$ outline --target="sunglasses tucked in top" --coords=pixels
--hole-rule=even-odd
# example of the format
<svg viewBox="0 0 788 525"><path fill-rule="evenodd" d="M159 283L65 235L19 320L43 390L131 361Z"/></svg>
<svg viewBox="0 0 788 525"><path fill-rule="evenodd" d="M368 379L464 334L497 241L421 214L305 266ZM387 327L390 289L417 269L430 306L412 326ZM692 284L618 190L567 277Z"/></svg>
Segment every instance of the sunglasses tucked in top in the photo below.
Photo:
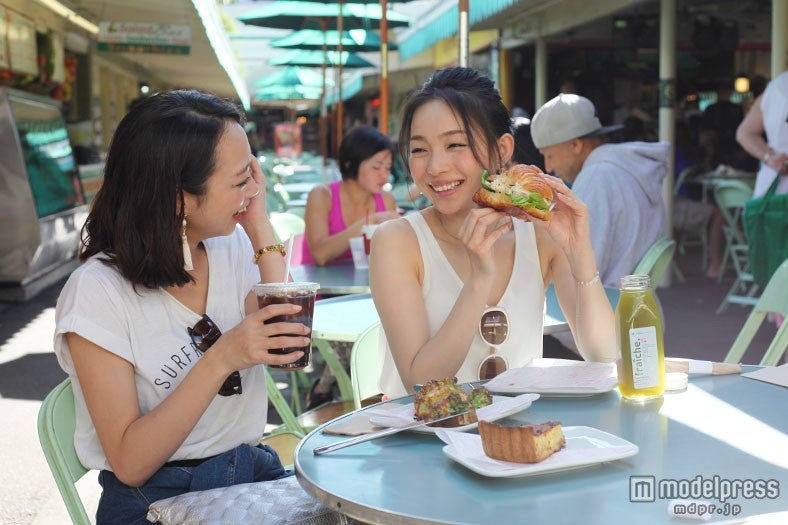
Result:
<svg viewBox="0 0 788 525"><path fill-rule="evenodd" d="M478 370L478 376L480 380L489 380L502 373L508 369L508 363L504 357L496 354L496 349L505 344L509 336L509 328L508 317L505 311L499 307L488 308L482 313L479 324L479 332L480 336L490 347L490 354L480 362Z"/></svg>
<svg viewBox="0 0 788 525"><path fill-rule="evenodd" d="M187 331L195 346L203 353L207 352L210 348L219 338L223 334L206 313L193 327L188 327ZM229 396L242 393L241 377L239 371L234 371L228 376L219 390L218 394L222 396Z"/></svg>

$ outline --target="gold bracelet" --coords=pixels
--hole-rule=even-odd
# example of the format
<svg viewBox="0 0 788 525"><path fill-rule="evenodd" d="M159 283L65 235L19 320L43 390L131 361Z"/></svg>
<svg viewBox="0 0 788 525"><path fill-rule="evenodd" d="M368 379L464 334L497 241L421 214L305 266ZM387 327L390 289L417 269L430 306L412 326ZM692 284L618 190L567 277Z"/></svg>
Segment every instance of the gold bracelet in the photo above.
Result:
<svg viewBox="0 0 788 525"><path fill-rule="evenodd" d="M600 276L599 272L596 272L596 273L590 280L586 281L576 281L577 286L582 286L587 287L599 281L600 281Z"/></svg>
<svg viewBox="0 0 788 525"><path fill-rule="evenodd" d="M269 245L259 249L256 251L253 257L253 262L255 265L263 254L277 252L283 256L286 256L286 250L282 242L277 244Z"/></svg>

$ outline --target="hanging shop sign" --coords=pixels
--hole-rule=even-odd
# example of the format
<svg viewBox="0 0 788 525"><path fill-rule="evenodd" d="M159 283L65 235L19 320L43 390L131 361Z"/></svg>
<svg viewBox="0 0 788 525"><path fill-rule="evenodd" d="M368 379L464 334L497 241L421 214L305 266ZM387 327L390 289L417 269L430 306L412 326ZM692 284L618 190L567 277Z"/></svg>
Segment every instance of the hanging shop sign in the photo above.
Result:
<svg viewBox="0 0 788 525"><path fill-rule="evenodd" d="M97 36L98 51L111 52L148 53L186 55L190 54L191 36L191 25L164 24L133 22L101 21L99 25L99 32Z"/></svg>
<svg viewBox="0 0 788 525"><path fill-rule="evenodd" d="M37 57L36 33L34 20L7 8L7 40L9 69L16 73L31 75L38 75L39 71Z"/></svg>

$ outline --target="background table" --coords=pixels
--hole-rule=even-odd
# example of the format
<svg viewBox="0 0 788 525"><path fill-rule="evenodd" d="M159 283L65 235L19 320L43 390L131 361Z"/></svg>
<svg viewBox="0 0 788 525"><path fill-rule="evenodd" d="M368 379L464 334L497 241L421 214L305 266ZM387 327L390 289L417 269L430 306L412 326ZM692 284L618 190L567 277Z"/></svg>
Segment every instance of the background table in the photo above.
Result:
<svg viewBox="0 0 788 525"><path fill-rule="evenodd" d="M434 436L407 432L354 446L324 455L314 457L312 449L344 438L321 434L322 426L306 436L296 451L295 468L302 486L327 505L362 520L380 523L489 523L493 520L516 521L527 519L531 523L572 523L597 524L620 523L658 524L671 523L667 511L668 501L657 498L655 502L630 502L630 476L653 476L657 479L692 480L696 478L749 479L777 480L781 486L779 499L731 499L728 503L742 505L739 517L788 510L785 493L788 482L788 420L786 413L788 389L734 375L693 377L686 392L669 394L657 402L640 406L622 401L617 392L582 398L541 398L525 411L507 420L518 423L537 423L555 419L565 426L587 425L615 434L636 444L641 449L636 456L584 469L524 478L489 478L475 474L442 454L443 443ZM715 520L735 518L717 513Z"/></svg>
<svg viewBox="0 0 788 525"><path fill-rule="evenodd" d="M365 293L333 298L316 301L313 320L313 338L317 339L339 341L354 342L363 331L374 323L379 322L379 317L370 293ZM569 329L558 304L557 299L547 300L547 312L544 319L543 334L550 334Z"/></svg>
<svg viewBox="0 0 788 525"><path fill-rule="evenodd" d="M313 264L304 264L291 267L291 275L294 281L301 281L316 282L320 284L319 295L341 295L363 293L369 293L369 274L368 269L356 269L351 259L343 259L324 266L320 266Z"/></svg>
<svg viewBox="0 0 788 525"><path fill-rule="evenodd" d="M379 322L379 317L370 293L362 293L319 300L315 302L312 329L312 339L321 355L335 375L342 399L352 399L351 381L349 375L342 365L337 355L328 342L332 341L355 342L361 333L373 324ZM547 302L549 311L545 316L543 330L543 334L551 334L569 329L556 300ZM550 314L551 308L558 311Z"/></svg>
<svg viewBox="0 0 788 525"><path fill-rule="evenodd" d="M562 322L566 323L565 317L558 301L555 289L554 284L550 283L545 291L546 299L546 311L548 316L557 324ZM620 292L619 288L607 287L603 287L613 310L615 310L619 298ZM545 335L552 332L544 331ZM568 323L565 329L568 330Z"/></svg>

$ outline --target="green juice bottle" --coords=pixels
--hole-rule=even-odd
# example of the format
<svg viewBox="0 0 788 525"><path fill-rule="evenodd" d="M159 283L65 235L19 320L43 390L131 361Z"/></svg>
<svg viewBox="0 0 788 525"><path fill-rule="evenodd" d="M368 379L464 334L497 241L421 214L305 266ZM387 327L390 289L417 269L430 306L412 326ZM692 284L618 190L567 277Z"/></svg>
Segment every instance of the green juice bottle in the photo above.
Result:
<svg viewBox="0 0 788 525"><path fill-rule="evenodd" d="M617 364L618 372L618 387L623 397L630 400L645 401L661 397L664 391L665 383L663 330L662 318L651 288L649 275L630 275L622 277L620 295L615 314L616 320L616 332L619 357Z"/></svg>

